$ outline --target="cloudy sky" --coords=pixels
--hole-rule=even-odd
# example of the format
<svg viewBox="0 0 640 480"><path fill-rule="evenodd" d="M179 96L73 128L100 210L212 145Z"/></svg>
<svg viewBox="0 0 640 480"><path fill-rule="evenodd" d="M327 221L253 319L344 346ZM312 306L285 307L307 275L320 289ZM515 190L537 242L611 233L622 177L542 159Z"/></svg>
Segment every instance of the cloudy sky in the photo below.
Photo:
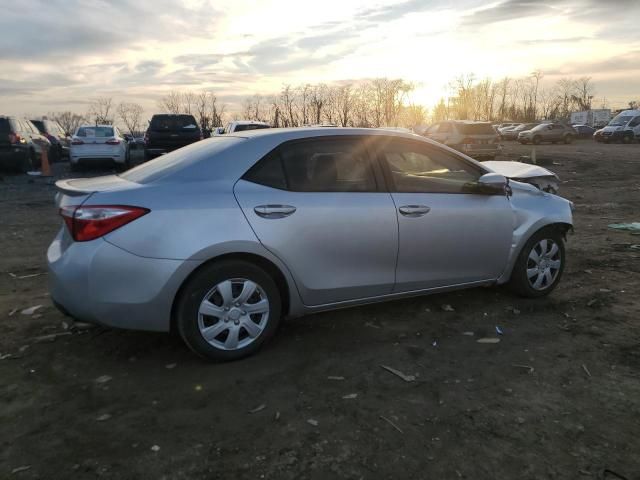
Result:
<svg viewBox="0 0 640 480"><path fill-rule="evenodd" d="M159 98L170 90L212 90L233 109L246 94L278 92L282 84L329 82L383 76L404 78L418 84L413 100L429 105L446 92L446 85L455 75L472 72L478 77L522 76L540 68L549 83L565 76L593 76L598 103L603 96L615 108L640 97L640 0L507 0L491 2L471 0L393 0L378 2L367 0L323 0L317 3L298 0L217 1L205 0L22 0L0 13L0 113L33 115L62 110L86 112L88 101L97 96L111 96L117 101L136 101L152 114Z"/></svg>

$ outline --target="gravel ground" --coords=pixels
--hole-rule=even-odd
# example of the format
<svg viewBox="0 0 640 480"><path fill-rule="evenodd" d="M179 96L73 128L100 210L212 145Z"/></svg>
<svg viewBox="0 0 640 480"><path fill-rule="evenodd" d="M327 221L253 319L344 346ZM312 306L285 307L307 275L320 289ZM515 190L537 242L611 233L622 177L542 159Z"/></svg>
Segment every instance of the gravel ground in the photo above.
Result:
<svg viewBox="0 0 640 480"><path fill-rule="evenodd" d="M0 341L0 478L81 479L482 479L640 479L640 252L630 247L640 243L640 237L606 228L609 223L640 221L640 145L600 145L585 141L570 145L537 146L538 159L562 177L560 194L576 203L575 230L567 245L568 264L561 285L549 298L523 300L500 288L485 288L411 299L315 315L286 322L274 340L256 356L235 363L207 364L198 359L174 336L98 328L78 329L52 306L48 297L44 253L60 224L53 203L54 187L44 180L4 174L0 186L0 317L4 331ZM508 142L502 159L516 159L531 149ZM478 344L478 337L496 337L496 325L504 332L497 344ZM384 364L416 378L409 383L380 367ZM56 164L56 176L69 176L66 164ZM22 309L42 304L32 315L21 314Z"/></svg>

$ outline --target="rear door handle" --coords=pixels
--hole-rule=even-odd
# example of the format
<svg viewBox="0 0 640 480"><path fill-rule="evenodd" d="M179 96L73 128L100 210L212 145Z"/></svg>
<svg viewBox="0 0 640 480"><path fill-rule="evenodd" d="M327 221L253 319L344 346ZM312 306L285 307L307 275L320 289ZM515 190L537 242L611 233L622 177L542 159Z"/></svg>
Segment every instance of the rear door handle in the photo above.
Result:
<svg viewBox="0 0 640 480"><path fill-rule="evenodd" d="M407 206L402 206L398 209L400 213L404 216L411 217L420 217L425 215L430 212L430 207L422 205L405 205Z"/></svg>
<svg viewBox="0 0 640 480"><path fill-rule="evenodd" d="M287 205L262 205L254 207L254 212L259 216L263 218L274 219L283 218L288 216L292 214L296 211L296 207L291 206Z"/></svg>

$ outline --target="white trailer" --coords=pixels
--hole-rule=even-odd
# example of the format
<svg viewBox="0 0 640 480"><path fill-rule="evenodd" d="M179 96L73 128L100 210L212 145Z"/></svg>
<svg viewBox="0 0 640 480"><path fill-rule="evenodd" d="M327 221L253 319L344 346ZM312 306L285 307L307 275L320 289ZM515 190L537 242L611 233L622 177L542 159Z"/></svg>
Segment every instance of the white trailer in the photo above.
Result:
<svg viewBox="0 0 640 480"><path fill-rule="evenodd" d="M588 126L600 128L608 124L611 118L611 110L607 109L593 109L595 110L590 110L570 113L570 123L573 125L588 125Z"/></svg>

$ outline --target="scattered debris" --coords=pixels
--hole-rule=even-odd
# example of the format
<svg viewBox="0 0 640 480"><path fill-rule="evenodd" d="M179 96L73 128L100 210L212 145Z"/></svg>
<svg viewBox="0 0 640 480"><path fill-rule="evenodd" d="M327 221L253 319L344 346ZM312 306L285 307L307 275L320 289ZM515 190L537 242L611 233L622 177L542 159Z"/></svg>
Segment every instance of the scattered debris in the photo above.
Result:
<svg viewBox="0 0 640 480"><path fill-rule="evenodd" d="M472 331L466 331L462 333L463 335L468 336L473 336L476 334Z"/></svg>
<svg viewBox="0 0 640 480"><path fill-rule="evenodd" d="M380 329L381 327L370 322L366 322L365 325L367 327L373 328L376 329Z"/></svg>
<svg viewBox="0 0 640 480"><path fill-rule="evenodd" d="M42 305L37 305L25 309L21 311L21 314L24 315L32 315L39 309L43 307Z"/></svg>
<svg viewBox="0 0 640 480"><path fill-rule="evenodd" d="M111 415L107 413L106 413L97 417L96 419L98 422L102 422L107 420L111 418Z"/></svg>
<svg viewBox="0 0 640 480"><path fill-rule="evenodd" d="M13 273L9 272L9 274L12 278L17 279L24 279L36 277L47 274L47 272L41 272L30 274L19 276Z"/></svg>
<svg viewBox="0 0 640 480"><path fill-rule="evenodd" d="M248 413L252 414L257 413L265 409L266 408L266 404L261 404L256 407L248 411Z"/></svg>
<svg viewBox="0 0 640 480"><path fill-rule="evenodd" d="M593 274L593 271L588 269L587 269L583 271L585 272L583 273L592 274Z"/></svg>
<svg viewBox="0 0 640 480"><path fill-rule="evenodd" d="M586 307L590 307L596 304L599 301L596 299L592 299L588 301L586 305L588 306Z"/></svg>
<svg viewBox="0 0 640 480"><path fill-rule="evenodd" d="M176 367L177 365L177 363L172 363L165 365L165 368L168 369L172 369Z"/></svg>
<svg viewBox="0 0 640 480"><path fill-rule="evenodd" d="M441 306L441 307L443 311L452 312L456 310L449 304L445 304Z"/></svg>
<svg viewBox="0 0 640 480"><path fill-rule="evenodd" d="M343 396L342 399L353 399L357 398L358 394L356 393L351 393L353 394L348 394Z"/></svg>
<svg viewBox="0 0 640 480"><path fill-rule="evenodd" d="M516 420L518 424L523 424L525 423L525 419L522 417L517 417Z"/></svg>
<svg viewBox="0 0 640 480"><path fill-rule="evenodd" d="M487 337L483 338L479 338L477 341L477 343L488 344L495 344L500 342L500 340L499 338L491 337Z"/></svg>
<svg viewBox="0 0 640 480"><path fill-rule="evenodd" d="M437 347L438 345L437 339L436 341L435 339L432 343L433 348L434 347Z"/></svg>
<svg viewBox="0 0 640 480"><path fill-rule="evenodd" d="M502 335L504 334L502 330L499 326L496 325L495 328L496 332L498 335Z"/></svg>
<svg viewBox="0 0 640 480"><path fill-rule="evenodd" d="M307 423L315 427L318 426L319 422L317 420L313 419L309 419L308 418Z"/></svg>
<svg viewBox="0 0 640 480"><path fill-rule="evenodd" d="M590 377L592 376L590 372L584 363L583 365L582 363L582 367L586 374Z"/></svg>
<svg viewBox="0 0 640 480"><path fill-rule="evenodd" d="M67 331L63 332L51 334L34 337L33 339L35 343L43 343L54 342L58 337L62 336L71 335L71 332Z"/></svg>
<svg viewBox="0 0 640 480"><path fill-rule="evenodd" d="M608 227L609 228L617 230L626 231L636 232L640 232L640 222L633 222L631 223L609 224Z"/></svg>
<svg viewBox="0 0 640 480"><path fill-rule="evenodd" d="M518 309L514 307L512 310L513 314L518 315L522 312Z"/></svg>
<svg viewBox="0 0 640 480"><path fill-rule="evenodd" d="M276 411L274 418L275 421L278 421L279 420L281 415L279 411Z"/></svg>
<svg viewBox="0 0 640 480"><path fill-rule="evenodd" d="M160 446L156 445L153 445L151 448L152 451L157 452L160 450Z"/></svg>
<svg viewBox="0 0 640 480"><path fill-rule="evenodd" d="M14 474L26 471L32 468L31 467L30 465L25 465L27 466L22 466L15 468L10 472L13 474Z"/></svg>
<svg viewBox="0 0 640 480"><path fill-rule="evenodd" d="M0 354L0 360L3 360L8 359L12 357L12 354L8 353L9 354Z"/></svg>
<svg viewBox="0 0 640 480"><path fill-rule="evenodd" d="M629 248L633 250L640 250L640 244L633 244L632 246L631 244Z"/></svg>
<svg viewBox="0 0 640 480"><path fill-rule="evenodd" d="M18 310L19 309L15 308L11 310L8 314L9 317L13 316Z"/></svg>
<svg viewBox="0 0 640 480"><path fill-rule="evenodd" d="M341 376L328 376L327 378L328 380L341 381L345 379L345 377Z"/></svg>
<svg viewBox="0 0 640 480"><path fill-rule="evenodd" d="M112 377L108 375L103 375L99 377L98 377L93 381L98 384L103 384L108 382L112 380Z"/></svg>
<svg viewBox="0 0 640 480"><path fill-rule="evenodd" d="M82 322L76 322L78 321L74 322L72 328L80 331L87 330L94 328L95 326L94 324Z"/></svg>
<svg viewBox="0 0 640 480"><path fill-rule="evenodd" d="M198 384L199 385L195 385L194 390L197 391L202 391L203 387L202 386Z"/></svg>
<svg viewBox="0 0 640 480"><path fill-rule="evenodd" d="M395 429L399 432L403 434L404 433L402 429L401 429L393 422L389 419L384 416L380 415L380 418L385 421L389 424Z"/></svg>
<svg viewBox="0 0 640 480"><path fill-rule="evenodd" d="M606 479L608 475L612 475L620 480L629 480L628 478L609 469L604 469L602 473L602 479Z"/></svg>
<svg viewBox="0 0 640 480"><path fill-rule="evenodd" d="M531 374L533 374L535 370L534 367L533 367L529 365L516 364L512 364L513 367L526 369L529 371L526 373Z"/></svg>
<svg viewBox="0 0 640 480"><path fill-rule="evenodd" d="M406 382L411 382L415 381L416 377L413 375L407 375L400 371L388 366L384 365L380 365L380 367L399 377L405 381Z"/></svg>

